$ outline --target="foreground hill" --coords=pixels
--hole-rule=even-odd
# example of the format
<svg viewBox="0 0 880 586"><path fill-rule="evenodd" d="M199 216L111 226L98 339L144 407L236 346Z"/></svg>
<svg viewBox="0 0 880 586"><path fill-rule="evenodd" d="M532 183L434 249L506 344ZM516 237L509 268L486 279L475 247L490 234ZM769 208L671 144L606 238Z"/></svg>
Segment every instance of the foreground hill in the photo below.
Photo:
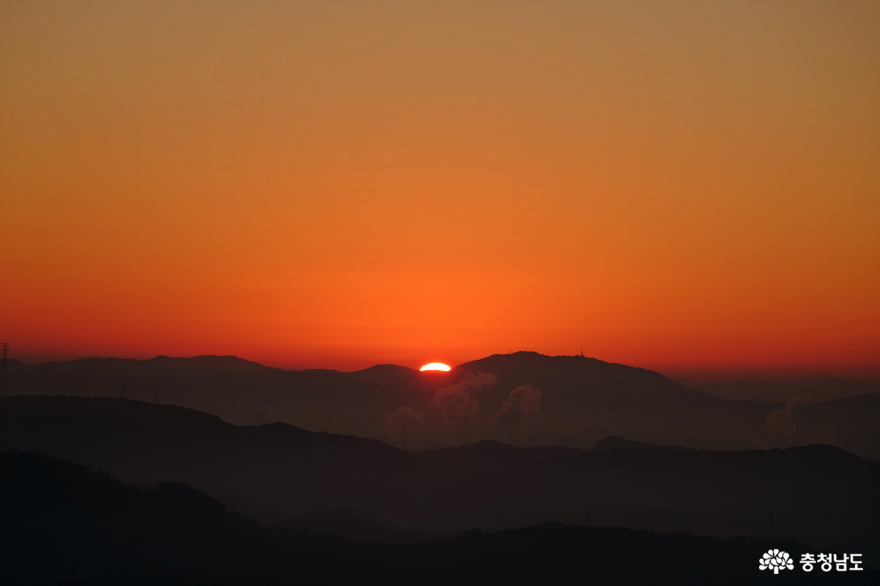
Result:
<svg viewBox="0 0 880 586"><path fill-rule="evenodd" d="M235 426L210 415L181 408L125 400L64 397L11 397L0 399L0 449L33 450L106 470L127 482L173 481L186 483L224 502L234 497L237 508L263 524L282 523L330 509L355 509L407 528L428 531L492 530L527 526L549 521L617 526L665 531L684 530L717 537L766 536L772 512L776 534L806 541L814 546L880 551L880 465L829 446L731 452L691 451L610 440L587 452L558 447L520 448L491 442L414 454L373 440L305 431L289 425Z"/></svg>
<svg viewBox="0 0 880 586"><path fill-rule="evenodd" d="M797 559L810 548L798 542L740 539L723 541L684 533L671 534L552 524L490 534L472 532L444 541L398 545L386 543L357 543L333 538L261 529L240 515L228 513L222 504L184 485L159 484L149 489L126 486L102 473L45 456L16 452L0 452L0 541L5 549L0 578L4 583L71 584L447 584L752 584L777 583L781 577L759 571L757 561L769 547L787 550ZM878 572L869 568L859 572L820 574L793 570L783 577L787 583L862 584L877 583Z"/></svg>
<svg viewBox="0 0 880 586"><path fill-rule="evenodd" d="M580 356L546 356L528 351L489 357L454 367L450 373L424 373L394 365L380 365L352 373L324 370L290 371L271 368L233 357L157 358L149 360L89 359L29 366L14 362L9 379L15 393L127 398L182 406L210 413L236 424L287 423L304 429L373 438L414 451L494 440L516 445L540 446L550 444L586 449L606 436L622 436L636 441L708 449L749 449L828 443L880 462L880 396L869 394L809 405L743 400L731 401L683 387L657 373Z"/></svg>

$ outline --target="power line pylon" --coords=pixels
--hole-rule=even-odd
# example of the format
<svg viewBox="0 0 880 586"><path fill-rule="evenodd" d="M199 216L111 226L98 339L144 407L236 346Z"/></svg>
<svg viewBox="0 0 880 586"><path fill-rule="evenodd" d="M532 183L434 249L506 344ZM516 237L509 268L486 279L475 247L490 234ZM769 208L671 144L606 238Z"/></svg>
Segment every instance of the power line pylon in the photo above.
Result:
<svg viewBox="0 0 880 586"><path fill-rule="evenodd" d="M2 343L0 346L0 396L6 396L10 393L8 377L8 365L9 343Z"/></svg>

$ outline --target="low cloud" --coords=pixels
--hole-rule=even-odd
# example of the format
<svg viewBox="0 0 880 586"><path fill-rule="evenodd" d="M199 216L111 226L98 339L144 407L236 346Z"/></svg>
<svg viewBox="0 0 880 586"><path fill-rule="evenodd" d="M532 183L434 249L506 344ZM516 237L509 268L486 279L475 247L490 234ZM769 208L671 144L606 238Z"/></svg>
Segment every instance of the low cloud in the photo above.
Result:
<svg viewBox="0 0 880 586"><path fill-rule="evenodd" d="M451 441L456 444L473 440L473 418L479 408L479 402L473 392L495 384L497 376L489 373L467 374L462 380L455 384L438 390L430 403L430 408L440 414L442 422L451 436Z"/></svg>
<svg viewBox="0 0 880 586"><path fill-rule="evenodd" d="M540 403L543 396L541 389L533 387L528 382L513 389L497 413L490 418L490 424L496 435L503 436L507 439L515 441L521 440L528 429L528 421L530 417L538 413L540 409Z"/></svg>
<svg viewBox="0 0 880 586"><path fill-rule="evenodd" d="M792 399L781 409L768 414L765 424L768 439L772 442L784 442L794 437L796 430L796 425L793 420L794 410L796 399Z"/></svg>

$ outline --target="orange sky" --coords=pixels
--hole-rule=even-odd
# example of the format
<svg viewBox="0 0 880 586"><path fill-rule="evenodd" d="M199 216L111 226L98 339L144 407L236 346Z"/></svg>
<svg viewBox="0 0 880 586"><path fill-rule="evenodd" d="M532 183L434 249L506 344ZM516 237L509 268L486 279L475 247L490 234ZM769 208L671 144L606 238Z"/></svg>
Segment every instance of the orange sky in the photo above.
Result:
<svg viewBox="0 0 880 586"><path fill-rule="evenodd" d="M432 360L456 363L511 349L585 355L676 373L724 371L880 375L880 4L874 1L589 2L257 2L139 2L0 2L0 304L0 336L26 361L65 357L233 354L278 366L356 368L383 361L418 366Z"/></svg>

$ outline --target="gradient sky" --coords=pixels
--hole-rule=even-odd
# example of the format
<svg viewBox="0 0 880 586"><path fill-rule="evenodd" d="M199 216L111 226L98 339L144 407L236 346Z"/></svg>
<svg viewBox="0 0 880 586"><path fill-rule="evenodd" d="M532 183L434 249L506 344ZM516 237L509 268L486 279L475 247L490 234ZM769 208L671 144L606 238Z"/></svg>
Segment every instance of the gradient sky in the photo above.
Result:
<svg viewBox="0 0 880 586"><path fill-rule="evenodd" d="M306 2L214 1L25 2L0 1L0 335L25 361L67 357L232 354L278 366L354 369L385 361L415 366L435 359L453 364L510 349L588 355L676 374L823 372L880 377L880 2L871 1L762 1Z"/></svg>

